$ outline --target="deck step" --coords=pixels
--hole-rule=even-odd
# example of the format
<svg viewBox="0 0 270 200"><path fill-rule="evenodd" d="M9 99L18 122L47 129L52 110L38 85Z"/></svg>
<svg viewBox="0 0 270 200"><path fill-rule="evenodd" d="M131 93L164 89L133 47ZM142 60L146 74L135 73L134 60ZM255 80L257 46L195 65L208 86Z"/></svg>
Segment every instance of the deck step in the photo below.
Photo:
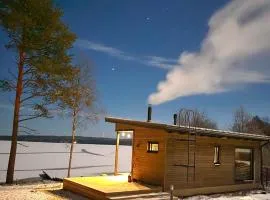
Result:
<svg viewBox="0 0 270 200"><path fill-rule="evenodd" d="M166 192L159 192L155 193L140 194L132 195L121 195L108 198L111 200L128 200L126 199L133 200L141 200L145 199L150 200L166 200L170 199L170 194ZM179 198L175 197L172 199L176 200Z"/></svg>

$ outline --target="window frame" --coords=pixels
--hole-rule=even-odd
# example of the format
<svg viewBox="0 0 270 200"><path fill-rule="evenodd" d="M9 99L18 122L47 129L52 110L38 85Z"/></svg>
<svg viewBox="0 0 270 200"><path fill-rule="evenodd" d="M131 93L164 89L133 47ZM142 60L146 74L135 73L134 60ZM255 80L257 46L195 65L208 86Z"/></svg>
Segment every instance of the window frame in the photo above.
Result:
<svg viewBox="0 0 270 200"><path fill-rule="evenodd" d="M254 152L254 148L250 147L245 147L241 146L239 147L235 147L234 150L234 179L236 183L251 182L255 180L254 177L255 179L254 164L255 166ZM251 150L251 158L250 163L251 161L250 168L250 173L251 179L242 180L238 179L236 179L236 156L235 158L236 149L246 149Z"/></svg>
<svg viewBox="0 0 270 200"><path fill-rule="evenodd" d="M220 152L221 150L220 145L215 145L214 148L214 158L213 162L215 166L220 166L221 164L220 159L221 155L220 157ZM216 158L217 155L217 160ZM217 148L217 152L216 150Z"/></svg>
<svg viewBox="0 0 270 200"><path fill-rule="evenodd" d="M159 151L159 142L153 141L148 141L147 144L147 152L150 153L158 153ZM157 150L153 150L151 147L151 145L153 145L154 144L158 145L158 149Z"/></svg>

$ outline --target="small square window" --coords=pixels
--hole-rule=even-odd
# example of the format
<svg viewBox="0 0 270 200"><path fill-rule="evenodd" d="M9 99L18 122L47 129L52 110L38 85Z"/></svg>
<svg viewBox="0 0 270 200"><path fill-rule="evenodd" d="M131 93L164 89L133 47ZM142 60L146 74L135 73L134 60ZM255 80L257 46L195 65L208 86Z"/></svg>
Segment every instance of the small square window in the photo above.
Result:
<svg viewBox="0 0 270 200"><path fill-rule="evenodd" d="M157 153L159 150L159 143L157 142L148 142L147 147L147 152L152 152Z"/></svg>
<svg viewBox="0 0 270 200"><path fill-rule="evenodd" d="M214 149L214 164L216 165L220 165L220 146L215 146Z"/></svg>

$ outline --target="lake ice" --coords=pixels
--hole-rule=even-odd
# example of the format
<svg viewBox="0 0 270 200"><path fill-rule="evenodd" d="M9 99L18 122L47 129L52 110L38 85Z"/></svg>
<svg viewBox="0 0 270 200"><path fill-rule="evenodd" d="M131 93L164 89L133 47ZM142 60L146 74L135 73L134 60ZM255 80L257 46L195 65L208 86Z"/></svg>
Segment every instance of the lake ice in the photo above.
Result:
<svg viewBox="0 0 270 200"><path fill-rule="evenodd" d="M69 157L69 144L65 143L53 143L31 142L20 142L20 146L18 143L14 180L34 177L38 177L42 170L46 171L51 176L61 178L66 177ZM114 169L115 146L113 145L80 144L75 144L72 165L71 176L89 176L102 173L112 173ZM10 148L10 141L0 141L0 182L4 182L5 180ZM130 172L131 166L131 146L124 146L120 145L119 150L119 172Z"/></svg>

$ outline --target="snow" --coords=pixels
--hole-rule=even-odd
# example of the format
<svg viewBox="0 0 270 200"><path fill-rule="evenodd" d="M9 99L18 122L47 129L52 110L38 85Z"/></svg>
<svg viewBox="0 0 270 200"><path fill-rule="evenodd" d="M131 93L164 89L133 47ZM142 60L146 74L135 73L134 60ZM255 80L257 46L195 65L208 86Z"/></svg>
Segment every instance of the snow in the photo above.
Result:
<svg viewBox="0 0 270 200"><path fill-rule="evenodd" d="M244 196L231 196L223 195L219 197L200 196L196 196L187 198L184 200L270 200L270 195L269 193L267 194L248 194Z"/></svg>
<svg viewBox="0 0 270 200"><path fill-rule="evenodd" d="M66 178L69 154L69 144L65 143L53 143L31 142L18 142L23 145L18 145L15 169L15 175L14 179L22 179L32 177L38 177L42 170L46 171L51 177ZM72 165L71 176L88 176L103 173L112 173L114 169L114 160L115 146L113 145L80 144L75 144ZM10 141L0 141L0 182L4 182L5 180L10 147ZM119 146L119 172L129 172L131 168L131 146Z"/></svg>

